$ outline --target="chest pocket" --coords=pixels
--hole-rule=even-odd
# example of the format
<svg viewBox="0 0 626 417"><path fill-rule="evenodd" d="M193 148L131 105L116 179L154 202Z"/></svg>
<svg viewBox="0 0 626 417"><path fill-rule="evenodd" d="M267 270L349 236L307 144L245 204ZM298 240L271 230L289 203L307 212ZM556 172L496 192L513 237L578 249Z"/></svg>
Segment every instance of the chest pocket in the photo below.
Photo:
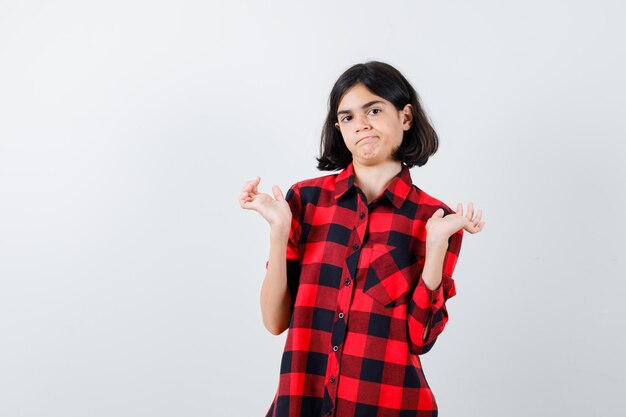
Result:
<svg viewBox="0 0 626 417"><path fill-rule="evenodd" d="M375 243L371 249L367 273L363 289L364 293L368 295L386 307L394 307L409 302L420 277L423 266L424 259L420 254L416 254L404 248Z"/></svg>

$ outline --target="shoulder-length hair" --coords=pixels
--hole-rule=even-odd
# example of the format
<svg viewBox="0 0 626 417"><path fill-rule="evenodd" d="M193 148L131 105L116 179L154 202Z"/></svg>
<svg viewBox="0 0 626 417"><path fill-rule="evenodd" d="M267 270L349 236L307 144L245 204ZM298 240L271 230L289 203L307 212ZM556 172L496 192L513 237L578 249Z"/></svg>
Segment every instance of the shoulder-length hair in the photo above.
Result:
<svg viewBox="0 0 626 417"><path fill-rule="evenodd" d="M438 137L420 104L419 96L413 87L399 71L391 65L377 61L370 61L354 65L345 71L334 84L328 100L328 113L322 130L320 146L320 156L317 160L319 170L331 171L345 168L352 160L352 155L346 146L340 131L334 126L338 120L337 113L339 104L343 96L350 88L359 83L363 84L373 93L391 102L397 110L402 110L406 104L411 104L413 119L410 129L404 132L402 143L392 156L395 160L402 161L409 167L425 165L431 155L437 151L438 145Z"/></svg>

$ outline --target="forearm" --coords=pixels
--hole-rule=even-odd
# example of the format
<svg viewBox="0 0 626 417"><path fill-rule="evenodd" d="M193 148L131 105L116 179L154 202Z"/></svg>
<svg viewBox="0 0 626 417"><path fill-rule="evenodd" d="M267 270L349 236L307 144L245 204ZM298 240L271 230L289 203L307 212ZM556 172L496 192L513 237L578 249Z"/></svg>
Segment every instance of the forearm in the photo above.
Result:
<svg viewBox="0 0 626 417"><path fill-rule="evenodd" d="M445 300L456 293L452 274L460 248L462 233L458 233L443 241L426 241L426 256L418 284L414 291L408 307L408 324L409 346L412 353L423 354L430 350L438 336L443 330L448 319L447 310L445 306Z"/></svg>
<svg viewBox="0 0 626 417"><path fill-rule="evenodd" d="M426 287L432 291L436 290L439 286L442 280L443 264L448 246L447 239L443 241L433 242L427 242L426 247L426 256L422 274L422 278Z"/></svg>
<svg viewBox="0 0 626 417"><path fill-rule="evenodd" d="M263 322L265 326L272 334L277 335L282 333L289 325L291 314L291 296L288 289L287 278L286 253L289 235L289 230L288 226L284 227L278 226L271 226L270 231L270 249L269 260L265 276L261 290L261 307Z"/></svg>

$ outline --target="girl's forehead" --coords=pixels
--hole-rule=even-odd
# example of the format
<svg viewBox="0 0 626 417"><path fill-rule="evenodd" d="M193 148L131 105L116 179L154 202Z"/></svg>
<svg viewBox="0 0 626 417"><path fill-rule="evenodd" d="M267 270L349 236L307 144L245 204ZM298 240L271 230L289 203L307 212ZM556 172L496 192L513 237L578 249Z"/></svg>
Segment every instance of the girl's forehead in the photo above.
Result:
<svg viewBox="0 0 626 417"><path fill-rule="evenodd" d="M359 106L363 104L374 100L381 101L388 104L387 100L377 95L372 92L365 86L361 84L357 84L346 91L340 100L339 105L342 109L346 106ZM354 110L350 108L349 110Z"/></svg>

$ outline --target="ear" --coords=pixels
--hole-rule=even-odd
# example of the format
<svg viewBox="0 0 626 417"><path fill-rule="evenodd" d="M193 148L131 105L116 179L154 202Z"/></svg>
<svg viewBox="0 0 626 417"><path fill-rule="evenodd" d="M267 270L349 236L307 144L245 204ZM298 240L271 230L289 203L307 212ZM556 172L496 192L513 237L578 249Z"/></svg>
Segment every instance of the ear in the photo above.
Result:
<svg viewBox="0 0 626 417"><path fill-rule="evenodd" d="M335 123L334 125L339 131L340 129L338 123Z"/></svg>
<svg viewBox="0 0 626 417"><path fill-rule="evenodd" d="M410 104L406 104L402 111L402 118L403 128L405 131L410 129L411 126L413 121L412 105Z"/></svg>

